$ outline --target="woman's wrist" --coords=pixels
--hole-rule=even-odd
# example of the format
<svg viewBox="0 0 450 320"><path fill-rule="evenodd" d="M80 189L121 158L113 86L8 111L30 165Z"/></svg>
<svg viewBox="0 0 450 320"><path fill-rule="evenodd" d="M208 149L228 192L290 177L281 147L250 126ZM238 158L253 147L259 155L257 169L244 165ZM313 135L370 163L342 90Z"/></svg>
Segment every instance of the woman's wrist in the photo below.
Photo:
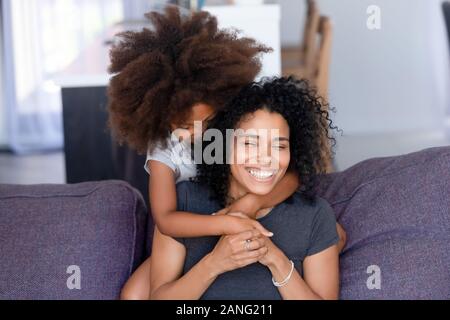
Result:
<svg viewBox="0 0 450 320"><path fill-rule="evenodd" d="M284 280L289 273L291 269L292 265L290 259L280 252L280 253L275 254L274 257L273 261L267 265L275 281L280 282Z"/></svg>
<svg viewBox="0 0 450 320"><path fill-rule="evenodd" d="M222 272L214 261L213 257L211 253L209 253L201 260L205 273L206 276L207 274L208 279L214 281Z"/></svg>

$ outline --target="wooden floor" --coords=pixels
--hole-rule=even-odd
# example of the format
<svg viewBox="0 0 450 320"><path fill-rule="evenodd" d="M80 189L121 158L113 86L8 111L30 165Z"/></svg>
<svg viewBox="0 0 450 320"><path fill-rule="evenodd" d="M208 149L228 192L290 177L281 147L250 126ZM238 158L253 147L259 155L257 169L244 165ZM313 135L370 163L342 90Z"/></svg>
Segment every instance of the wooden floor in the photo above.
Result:
<svg viewBox="0 0 450 320"><path fill-rule="evenodd" d="M62 184L66 182L65 173L65 161L63 152L55 152L57 153L52 153L24 156L18 156L7 153L0 153L0 183L5 184Z"/></svg>

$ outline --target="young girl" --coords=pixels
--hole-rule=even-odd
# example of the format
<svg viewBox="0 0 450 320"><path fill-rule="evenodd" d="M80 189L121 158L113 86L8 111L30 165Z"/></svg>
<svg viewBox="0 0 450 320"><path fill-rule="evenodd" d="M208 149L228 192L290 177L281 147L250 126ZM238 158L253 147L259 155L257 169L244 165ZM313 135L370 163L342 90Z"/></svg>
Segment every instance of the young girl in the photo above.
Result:
<svg viewBox="0 0 450 320"><path fill-rule="evenodd" d="M204 11L183 17L176 7L168 7L164 14L152 13L146 15L153 23L153 29L144 29L140 32L125 32L120 35L121 41L112 48L110 72L115 74L111 81L109 90L110 104L110 124L120 142L125 142L140 152L147 152L148 157L145 168L150 175L149 184L149 194L151 211L158 229L163 235L188 238L194 237L235 234L248 230L257 229L266 236L273 235L253 218L260 209L272 207L290 197L298 187L299 183L296 173L288 173L267 196L249 194L239 199L217 214L207 216L194 213L177 211L176 184L196 176L195 164L191 161L191 147L188 142L193 135L195 122L202 122L204 129L213 116L246 85L252 82L260 71L259 55L271 50L250 38L239 38L235 32L218 29L216 19ZM150 295L150 258L135 272L122 291L122 299L148 299ZM171 132L178 132L174 140Z"/></svg>

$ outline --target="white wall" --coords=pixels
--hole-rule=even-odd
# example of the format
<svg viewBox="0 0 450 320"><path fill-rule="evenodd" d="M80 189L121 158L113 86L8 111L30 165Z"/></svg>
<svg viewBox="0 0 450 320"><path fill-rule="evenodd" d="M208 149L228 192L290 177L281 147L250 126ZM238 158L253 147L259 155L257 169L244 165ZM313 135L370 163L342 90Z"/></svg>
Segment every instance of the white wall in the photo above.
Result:
<svg viewBox="0 0 450 320"><path fill-rule="evenodd" d="M128 20L145 20L144 14L150 11L164 6L164 5L168 1L164 0L123 0L123 2L125 17Z"/></svg>
<svg viewBox="0 0 450 320"><path fill-rule="evenodd" d="M280 24L281 14L279 4L275 5L255 6L206 6L202 9L207 11L217 18L219 27L224 29L235 28L241 31L240 36L250 37L274 49L271 53L265 54L261 56L262 69L257 78L277 76L281 76L281 57Z"/></svg>
<svg viewBox="0 0 450 320"><path fill-rule="evenodd" d="M300 43L306 11L305 0L279 0L281 7L281 29L282 31L281 36L281 40L282 46L298 46Z"/></svg>
<svg viewBox="0 0 450 320"><path fill-rule="evenodd" d="M2 32L3 28L2 23L2 4L0 0L0 149L6 145L6 120L4 94L4 88L3 73L4 69L3 62L3 47Z"/></svg>
<svg viewBox="0 0 450 320"><path fill-rule="evenodd" d="M330 81L330 103L339 110L335 116L338 125L347 133L365 133L430 130L443 128L446 110L450 109L449 104L450 73L447 39L440 1L436 0L318 0L321 11L332 18L334 26L334 40ZM282 44L287 45L298 44L304 22L305 6L303 0L280 0L282 7ZM377 5L381 8L382 30L369 31L366 24L368 16L366 12L369 5Z"/></svg>

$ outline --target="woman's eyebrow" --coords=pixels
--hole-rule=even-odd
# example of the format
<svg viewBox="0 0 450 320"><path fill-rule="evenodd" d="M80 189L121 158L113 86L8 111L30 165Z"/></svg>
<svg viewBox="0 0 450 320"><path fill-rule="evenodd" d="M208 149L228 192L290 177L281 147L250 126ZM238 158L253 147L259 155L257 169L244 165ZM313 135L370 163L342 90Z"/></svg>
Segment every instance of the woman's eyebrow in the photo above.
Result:
<svg viewBox="0 0 450 320"><path fill-rule="evenodd" d="M275 138L273 139L280 142L283 141L289 142L290 141L289 138L283 137L277 137Z"/></svg>
<svg viewBox="0 0 450 320"><path fill-rule="evenodd" d="M239 134L238 137L251 138L259 139L260 137L261 136L250 134ZM275 137L273 140L281 142L284 141L288 142L290 141L289 138L285 137Z"/></svg>
<svg viewBox="0 0 450 320"><path fill-rule="evenodd" d="M253 138L257 139L261 138L257 135L251 134L247 134L243 133L245 134L238 134L237 137L242 138L242 137L247 138Z"/></svg>

